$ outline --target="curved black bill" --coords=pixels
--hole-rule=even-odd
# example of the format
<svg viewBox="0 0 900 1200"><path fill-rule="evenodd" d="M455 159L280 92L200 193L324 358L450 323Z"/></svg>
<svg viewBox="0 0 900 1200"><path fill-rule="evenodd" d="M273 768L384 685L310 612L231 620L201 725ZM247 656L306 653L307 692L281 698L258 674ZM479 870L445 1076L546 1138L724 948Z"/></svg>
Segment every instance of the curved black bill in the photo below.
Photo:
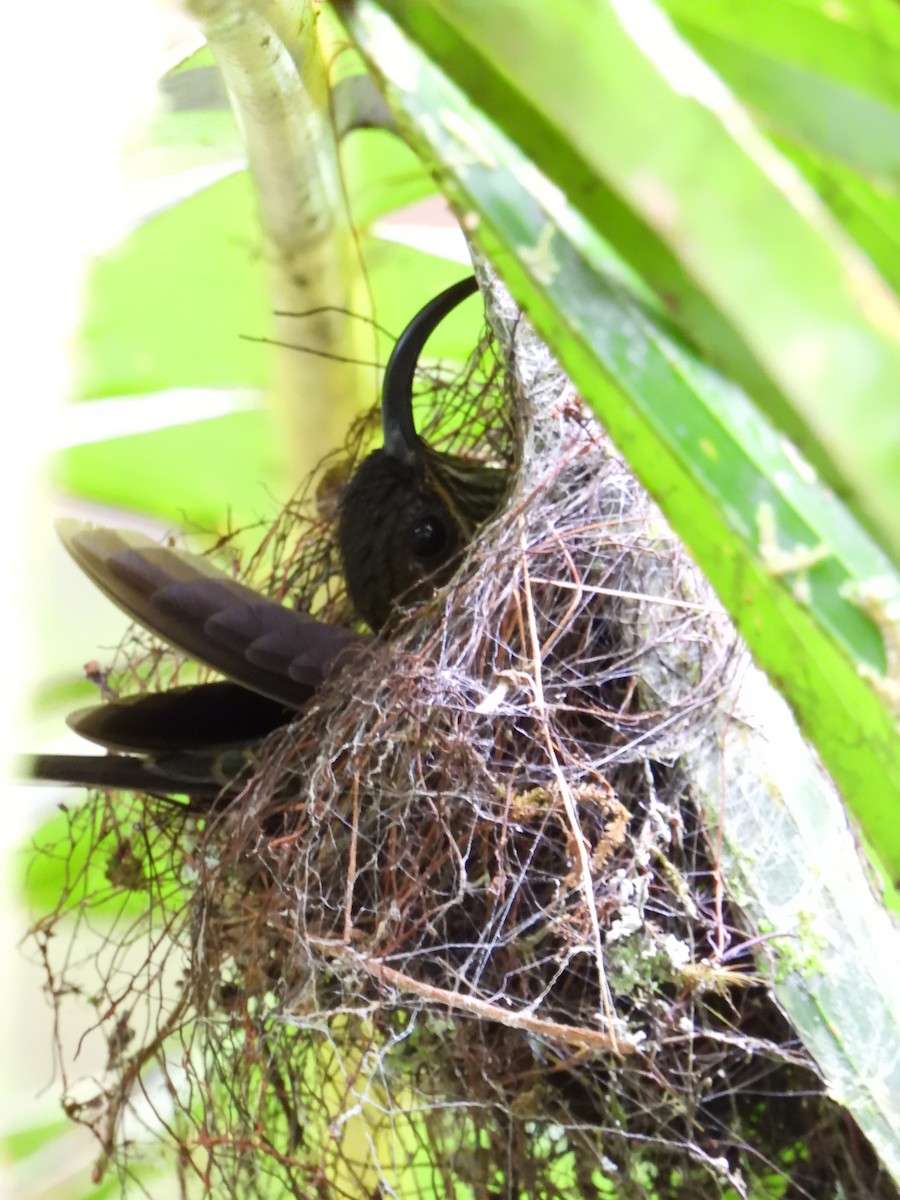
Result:
<svg viewBox="0 0 900 1200"><path fill-rule="evenodd" d="M413 386L419 357L428 339L443 319L466 298L479 290L474 275L459 281L443 291L420 310L400 335L387 364L382 389L382 421L385 453L409 465L422 462L422 445L415 429L412 410Z"/></svg>

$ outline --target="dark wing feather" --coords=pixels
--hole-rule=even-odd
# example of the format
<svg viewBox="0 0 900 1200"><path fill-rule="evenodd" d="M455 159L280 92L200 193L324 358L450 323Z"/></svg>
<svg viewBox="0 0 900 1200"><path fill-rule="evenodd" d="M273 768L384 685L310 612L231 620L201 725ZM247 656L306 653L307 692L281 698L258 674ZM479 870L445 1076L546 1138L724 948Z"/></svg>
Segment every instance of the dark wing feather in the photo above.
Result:
<svg viewBox="0 0 900 1200"><path fill-rule="evenodd" d="M228 577L204 559L181 550L160 546L144 535L130 531L91 526L69 520L58 522L59 536L76 562L103 593L137 622L168 643L247 688L294 708L303 704L342 652L363 641L360 634L320 622L306 614L284 607Z"/></svg>
<svg viewBox="0 0 900 1200"><path fill-rule="evenodd" d="M250 745L290 722L294 714L293 708L230 681L174 687L162 692L137 695L81 709L67 716L67 723L75 733L112 751L153 754L165 752L198 753Z"/></svg>

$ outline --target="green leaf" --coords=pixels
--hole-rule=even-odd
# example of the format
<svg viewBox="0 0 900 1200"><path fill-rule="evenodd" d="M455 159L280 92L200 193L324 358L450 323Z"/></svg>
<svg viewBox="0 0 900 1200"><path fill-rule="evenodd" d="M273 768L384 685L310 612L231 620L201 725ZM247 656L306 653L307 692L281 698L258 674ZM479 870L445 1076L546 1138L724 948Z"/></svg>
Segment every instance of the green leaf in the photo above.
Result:
<svg viewBox="0 0 900 1200"><path fill-rule="evenodd" d="M43 1147L51 1144L70 1129L68 1122L62 1119L57 1119L40 1123L5 1134L0 1138L0 1147L5 1158L14 1161L20 1161L35 1153Z"/></svg>
<svg viewBox="0 0 900 1200"><path fill-rule="evenodd" d="M782 139L779 143L784 152L798 168L845 230L868 255L884 279L895 292L900 292L900 195L889 191L883 183L870 180L842 164Z"/></svg>
<svg viewBox="0 0 900 1200"><path fill-rule="evenodd" d="M900 17L896 6L882 8L876 14L868 4L810 6L783 0L776 6L740 0L660 0L680 31L738 94L773 130L900 188L900 89L896 65L900 47Z"/></svg>
<svg viewBox="0 0 900 1200"><path fill-rule="evenodd" d="M144 224L113 251L97 260L89 277L84 317L80 333L75 395L84 398L163 391L172 387L265 387L268 381L267 355L241 335L268 333L270 322L264 265L255 232L255 208L248 178L243 172L216 184Z"/></svg>
<svg viewBox="0 0 900 1200"><path fill-rule="evenodd" d="M363 129L352 132L344 139L341 151L343 182L356 226L361 230L367 229L373 221L435 193L435 184L411 149L396 134L377 129Z"/></svg>
<svg viewBox="0 0 900 1200"><path fill-rule="evenodd" d="M896 1001L896 969L898 930L872 888L837 796L810 755L783 704L754 672L745 678L723 746L717 734L689 752L691 781L714 840L721 836L721 865L730 890L755 928L771 937L758 961L778 1000L816 1060L831 1096L850 1110L896 1181L900 1179L900 1014Z"/></svg>
<svg viewBox="0 0 900 1200"><path fill-rule="evenodd" d="M470 0L425 0L413 6L396 0L360 0L349 12L353 29L368 21L372 42L379 41L378 16L386 14L568 198L651 284L679 326L727 373L745 385L824 477L880 536L891 554L900 555L900 437L893 400L900 371L900 306L767 142L762 139L726 92L678 40L649 1L640 7L562 0L550 7L537 0L498 0L489 6ZM470 158L481 153L477 144L463 148Z"/></svg>
<svg viewBox="0 0 900 1200"><path fill-rule="evenodd" d="M14 869L19 879L17 892L34 911L43 914L64 910L79 914L86 905L94 917L104 917L115 920L125 916L144 918L147 911L147 889L151 875L149 866L133 876L136 881L147 880L146 886L123 887L117 872L128 850L127 837L131 830L126 818L134 814L134 799L123 799L118 803L124 820L99 827L100 810L79 812L84 797L76 795L69 806L75 812L61 811L46 819L33 836L31 843L22 847L14 858ZM178 898L172 893L173 905ZM140 847L139 836L134 844Z"/></svg>
<svg viewBox="0 0 900 1200"><path fill-rule="evenodd" d="M203 48L167 74L158 84L160 106L139 144L129 152L128 164L131 174L153 179L194 171L199 167L245 160L245 149L219 72L208 49Z"/></svg>
<svg viewBox="0 0 900 1200"><path fill-rule="evenodd" d="M255 202L248 177L242 173L218 183L142 225L117 248L97 261L91 273L79 343L75 394L83 400L167 392L171 388L266 389L270 379L270 350L246 338L268 336L272 327L265 272L256 233ZM165 521L221 529L230 512L240 521L271 511L286 499L285 462L270 414L257 410L74 446L57 457L54 476L62 490L102 503L150 513Z"/></svg>
<svg viewBox="0 0 900 1200"><path fill-rule="evenodd" d="M172 524L221 532L230 519L238 523L271 515L287 498L284 481L285 465L280 455L271 416L261 409L254 412L241 412L211 420L175 426L73 447L58 456L54 468L55 484L63 491L108 505L148 513Z"/></svg>
<svg viewBox="0 0 900 1200"><path fill-rule="evenodd" d="M900 837L895 816L900 798L900 745L891 708L884 632L851 596L881 579L898 588L891 566L839 503L816 481L742 395L682 347L648 309L637 282L614 252L507 138L468 102L451 80L418 55L411 43L370 5L359 2L347 22L353 37L383 74L389 95L423 152L436 161L478 240L628 459L704 569L759 660L787 695L889 869L900 872ZM453 121L435 121L434 113L453 112Z"/></svg>

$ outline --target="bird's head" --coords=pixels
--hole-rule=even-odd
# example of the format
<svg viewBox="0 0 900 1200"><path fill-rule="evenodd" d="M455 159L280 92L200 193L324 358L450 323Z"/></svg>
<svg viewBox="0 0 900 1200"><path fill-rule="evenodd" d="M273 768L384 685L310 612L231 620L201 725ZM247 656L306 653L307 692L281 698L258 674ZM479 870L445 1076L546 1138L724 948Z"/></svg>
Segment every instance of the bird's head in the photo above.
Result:
<svg viewBox="0 0 900 1200"><path fill-rule="evenodd" d="M478 525L494 514L507 487L506 470L430 449L415 431L412 406L413 382L418 358L431 331L458 303L478 289L474 277L459 282L434 299L414 317L398 340L386 369L382 394L383 449L374 451L362 462L345 489L340 502L338 537L348 594L357 612L376 631L386 623L395 599L407 602L419 599L448 579Z"/></svg>
<svg viewBox="0 0 900 1200"><path fill-rule="evenodd" d="M355 609L375 631L385 625L395 600L414 601L450 577L463 541L458 522L418 464L407 464L378 449L364 460L343 493L340 513L339 538L348 593Z"/></svg>

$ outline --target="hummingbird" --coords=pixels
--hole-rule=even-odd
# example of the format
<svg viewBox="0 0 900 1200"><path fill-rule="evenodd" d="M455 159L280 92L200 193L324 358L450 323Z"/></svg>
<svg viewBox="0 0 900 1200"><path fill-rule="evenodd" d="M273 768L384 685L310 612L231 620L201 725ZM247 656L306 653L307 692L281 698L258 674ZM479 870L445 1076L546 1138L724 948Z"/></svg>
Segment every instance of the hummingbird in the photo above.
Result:
<svg viewBox="0 0 900 1200"><path fill-rule="evenodd" d="M14 766L20 778L93 788L126 790L155 796L203 810L241 790L263 738L294 720L329 676L370 641L370 635L325 622L259 594L194 553L157 544L144 534L64 520L56 525L63 545L90 581L133 620L166 643L218 672L224 679L120 698L76 711L66 721L77 734L105 748L106 755L25 755ZM417 435L413 418L413 380L427 338L450 311L478 289L473 276L447 288L415 315L398 340L386 366L382 392L383 448L368 454L350 479L339 502L338 543L348 596L358 616L377 634L390 622L396 602L415 602L448 579L475 530L497 510L508 485L507 470L433 450Z"/></svg>

